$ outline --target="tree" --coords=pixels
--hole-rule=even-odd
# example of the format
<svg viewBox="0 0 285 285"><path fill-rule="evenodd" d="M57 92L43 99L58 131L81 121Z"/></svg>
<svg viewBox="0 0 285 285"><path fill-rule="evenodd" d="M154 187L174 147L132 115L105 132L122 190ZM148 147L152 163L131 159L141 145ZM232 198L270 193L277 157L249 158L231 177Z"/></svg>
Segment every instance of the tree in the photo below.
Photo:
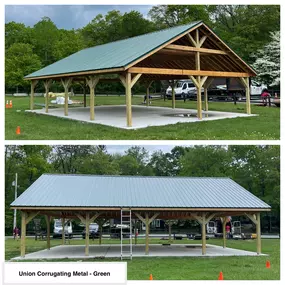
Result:
<svg viewBox="0 0 285 285"><path fill-rule="evenodd" d="M6 50L5 63L5 81L6 85L11 87L20 86L25 87L29 85L30 83L24 80L24 76L25 76L41 68L42 67L40 59L37 55L33 53L32 47L30 44L20 43L14 43Z"/></svg>
<svg viewBox="0 0 285 285"><path fill-rule="evenodd" d="M12 45L16 43L26 43L30 44L31 43L30 34L30 28L21 23L17 23L13 21L12 22L6 23L5 26L5 48L7 49Z"/></svg>
<svg viewBox="0 0 285 285"><path fill-rule="evenodd" d="M270 32L271 38L271 42L265 45L263 49L258 50L254 57L257 58L253 64L253 66L257 72L258 76L257 77L259 81L268 85L273 86L280 86L280 31Z"/></svg>

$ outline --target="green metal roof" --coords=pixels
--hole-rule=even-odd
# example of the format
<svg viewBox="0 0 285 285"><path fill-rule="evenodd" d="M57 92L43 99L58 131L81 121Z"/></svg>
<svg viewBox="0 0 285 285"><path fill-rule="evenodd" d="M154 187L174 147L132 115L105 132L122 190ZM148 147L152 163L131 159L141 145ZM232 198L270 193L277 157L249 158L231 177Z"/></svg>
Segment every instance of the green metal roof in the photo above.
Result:
<svg viewBox="0 0 285 285"><path fill-rule="evenodd" d="M96 70L118 68L126 66L167 42L203 22L197 21L188 24L167 29L142 35L126 39L105 44L85 49L77 52L67 57L24 77L29 78L44 76L87 71ZM66 44L72 44L71 42Z"/></svg>
<svg viewBox="0 0 285 285"><path fill-rule="evenodd" d="M107 176L85 175L51 174L44 174L39 178L23 193L11 204L11 206L26 207L108 207L120 208L122 207L173 208L239 208L270 209L270 206L238 184L229 178L201 177L150 177L128 176Z"/></svg>

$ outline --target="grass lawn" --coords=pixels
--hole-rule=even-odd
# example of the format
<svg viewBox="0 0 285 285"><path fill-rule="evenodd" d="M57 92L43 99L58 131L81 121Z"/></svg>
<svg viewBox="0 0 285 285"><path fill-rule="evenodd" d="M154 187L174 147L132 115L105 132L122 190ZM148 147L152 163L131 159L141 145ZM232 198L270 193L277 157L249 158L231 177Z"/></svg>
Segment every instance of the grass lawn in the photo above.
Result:
<svg viewBox="0 0 285 285"><path fill-rule="evenodd" d="M128 280L147 280L152 273L155 280L217 280L220 271L223 272L225 280L280 280L280 240L266 239L262 239L262 252L270 255L269 256L223 257L165 257L161 257L135 258L128 262ZM20 248L20 242L8 238L5 242L5 259L8 260L15 256L19 256ZM228 247L252 251L256 249L256 240L227 240ZM34 252L45 248L47 242L41 241L34 241L34 239L27 239L27 253ZM222 239L212 239L208 241L209 244L222 245ZM88 260L80 260L83 261L118 261L118 259L90 259ZM198 243L201 241L183 240L181 241L175 241L175 243ZM84 244L84 240L71 240L70 244ZM51 245L54 246L61 244L61 240L51 240ZM103 240L104 243L119 243L119 240ZM151 239L150 243L162 243L162 241L155 239ZM66 259L64 260L52 260L53 262L62 261L77 261L79 260ZM267 269L265 266L267 259L271 264L271 268ZM139 243L144 243L144 239L138 239ZM98 241L90 242L97 245Z"/></svg>
<svg viewBox="0 0 285 285"><path fill-rule="evenodd" d="M13 100L13 109L6 109L5 135L7 140L199 140L213 140L217 139L222 140L273 140L280 139L280 108L272 107L272 108L256 106L252 105L252 113L260 115L257 117L226 119L213 121L194 123L179 123L174 125L150 127L144 129L134 130L126 130L97 124L85 123L49 116L33 114L24 112L24 110L29 109L29 97L7 97L6 100ZM210 102L209 105L210 110L236 112L245 112L245 103L239 103L236 106L232 103L220 102ZM119 105L125 104L125 96L97 96L95 100L97 105ZM176 101L176 108L185 108L196 109L196 102L192 101ZM171 107L171 101L153 100L153 106ZM142 103L142 97L134 96L132 100L133 105ZM21 126L21 135L15 135L16 126ZM44 103L44 98L35 98L35 103ZM81 96L74 99L83 100Z"/></svg>

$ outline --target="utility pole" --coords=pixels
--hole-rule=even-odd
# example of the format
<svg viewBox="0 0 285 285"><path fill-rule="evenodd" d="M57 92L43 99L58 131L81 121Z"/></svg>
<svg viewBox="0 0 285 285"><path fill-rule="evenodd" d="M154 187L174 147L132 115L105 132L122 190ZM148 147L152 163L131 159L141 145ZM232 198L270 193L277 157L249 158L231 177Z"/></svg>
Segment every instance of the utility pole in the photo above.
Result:
<svg viewBox="0 0 285 285"><path fill-rule="evenodd" d="M14 184L15 188L15 200L17 199L17 195L18 181L18 175L19 174L15 173L15 180L13 184ZM16 217L17 210L15 208L14 211L14 215L13 226L13 230L14 230L17 224Z"/></svg>

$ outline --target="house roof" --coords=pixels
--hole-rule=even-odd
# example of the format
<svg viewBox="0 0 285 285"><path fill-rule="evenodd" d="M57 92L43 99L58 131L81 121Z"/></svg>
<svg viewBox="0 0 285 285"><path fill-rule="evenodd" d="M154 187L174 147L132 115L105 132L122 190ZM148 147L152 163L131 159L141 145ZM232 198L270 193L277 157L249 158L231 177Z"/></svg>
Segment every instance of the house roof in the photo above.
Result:
<svg viewBox="0 0 285 285"><path fill-rule="evenodd" d="M178 26L130 38L92 47L90 48L84 49L73 54L26 76L25 78L59 74L80 72L85 71L117 68L126 66L134 61L181 34L202 23L200 20L186 25Z"/></svg>
<svg viewBox="0 0 285 285"><path fill-rule="evenodd" d="M209 208L262 209L270 209L270 206L238 184L229 178L195 177L149 177L127 176L106 176L86 175L44 174L39 178L22 194L10 205L21 208L30 207L66 207L70 208L75 207L120 208L129 207L134 208Z"/></svg>

